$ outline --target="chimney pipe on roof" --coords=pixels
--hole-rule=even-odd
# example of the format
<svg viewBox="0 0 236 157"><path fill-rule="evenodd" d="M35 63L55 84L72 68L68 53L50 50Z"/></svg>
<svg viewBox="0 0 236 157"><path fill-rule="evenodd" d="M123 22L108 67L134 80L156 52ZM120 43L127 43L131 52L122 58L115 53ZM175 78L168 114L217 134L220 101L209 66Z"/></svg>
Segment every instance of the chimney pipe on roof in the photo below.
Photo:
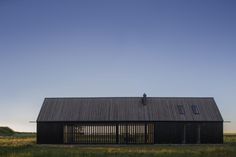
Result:
<svg viewBox="0 0 236 157"><path fill-rule="evenodd" d="M145 93L143 94L142 103L143 105L147 105L147 95Z"/></svg>

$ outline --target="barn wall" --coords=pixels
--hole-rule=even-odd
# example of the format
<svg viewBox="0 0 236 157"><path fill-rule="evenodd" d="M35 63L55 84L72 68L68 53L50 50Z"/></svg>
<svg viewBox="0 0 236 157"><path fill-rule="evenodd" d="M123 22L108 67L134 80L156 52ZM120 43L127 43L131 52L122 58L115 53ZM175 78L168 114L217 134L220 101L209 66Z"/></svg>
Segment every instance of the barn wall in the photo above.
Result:
<svg viewBox="0 0 236 157"><path fill-rule="evenodd" d="M156 122L155 125L155 143L160 144L187 144L206 143L223 143L223 123L221 122Z"/></svg>
<svg viewBox="0 0 236 157"><path fill-rule="evenodd" d="M155 124L154 129L154 143L159 144L188 144L205 143L203 144L212 143L212 144L219 143L223 143L223 122L152 122ZM37 123L37 143L40 144L63 144L63 125L67 124L71 124L70 122L66 123L47 123L39 122L41 123ZM116 142L116 144L122 144L120 140L119 142ZM124 124L124 121L123 123L120 124ZM92 125L92 123L89 124ZM123 143L126 144L128 143Z"/></svg>
<svg viewBox="0 0 236 157"><path fill-rule="evenodd" d="M62 144L63 142L63 124L61 123L37 123L37 143L40 144Z"/></svg>
<svg viewBox="0 0 236 157"><path fill-rule="evenodd" d="M122 123L114 122L88 122L90 123L82 122L41 122L37 124L37 143L40 144L99 144L154 144L154 123L136 122L120 122ZM83 128L81 133L79 130L81 126Z"/></svg>
<svg viewBox="0 0 236 157"><path fill-rule="evenodd" d="M183 135L183 123L169 122L157 122L155 126L155 143L160 144L173 144L182 143Z"/></svg>
<svg viewBox="0 0 236 157"><path fill-rule="evenodd" d="M203 123L201 126L201 143L214 143L212 144L217 143L223 143L223 123L221 122L217 123Z"/></svg>

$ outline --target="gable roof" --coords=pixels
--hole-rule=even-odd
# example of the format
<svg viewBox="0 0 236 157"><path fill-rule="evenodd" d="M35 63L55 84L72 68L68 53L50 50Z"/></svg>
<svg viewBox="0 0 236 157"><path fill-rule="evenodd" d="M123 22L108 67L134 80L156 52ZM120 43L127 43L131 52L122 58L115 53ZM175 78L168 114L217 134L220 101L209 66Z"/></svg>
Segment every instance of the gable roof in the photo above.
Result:
<svg viewBox="0 0 236 157"><path fill-rule="evenodd" d="M142 97L89 97L87 98L45 98L43 105L37 119L37 122L51 122L55 121L59 122L68 121L224 121L217 106L213 98L171 97L147 97L147 104L145 105L142 104ZM196 105L199 111L199 114L194 114L192 110L192 105ZM178 105L182 105L184 110L184 114L180 114L178 110Z"/></svg>

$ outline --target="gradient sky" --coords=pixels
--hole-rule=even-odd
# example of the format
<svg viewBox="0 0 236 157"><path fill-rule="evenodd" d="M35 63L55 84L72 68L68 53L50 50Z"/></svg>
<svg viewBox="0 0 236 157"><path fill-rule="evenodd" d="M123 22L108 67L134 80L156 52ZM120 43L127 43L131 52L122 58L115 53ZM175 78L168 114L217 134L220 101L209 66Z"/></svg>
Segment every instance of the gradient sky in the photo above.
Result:
<svg viewBox="0 0 236 157"><path fill-rule="evenodd" d="M26 0L0 0L0 126L9 126L18 131L35 131L36 125L28 121L35 121L43 101L45 97L115 96L141 96L145 92L150 96L193 96L214 97L223 116L224 120L232 122L225 124L225 132L236 132L236 105L235 101L236 91L236 0L230 0L110 0L86 0L82 1L74 0L42 0L38 1Z"/></svg>

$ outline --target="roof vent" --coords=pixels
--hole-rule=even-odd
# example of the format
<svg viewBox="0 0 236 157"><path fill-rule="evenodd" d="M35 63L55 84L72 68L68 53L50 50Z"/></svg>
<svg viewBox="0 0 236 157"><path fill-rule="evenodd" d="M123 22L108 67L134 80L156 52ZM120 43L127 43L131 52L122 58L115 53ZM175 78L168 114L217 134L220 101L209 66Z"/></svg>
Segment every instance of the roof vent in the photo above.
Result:
<svg viewBox="0 0 236 157"><path fill-rule="evenodd" d="M147 105L147 95L145 93L143 94L142 103L143 105Z"/></svg>

